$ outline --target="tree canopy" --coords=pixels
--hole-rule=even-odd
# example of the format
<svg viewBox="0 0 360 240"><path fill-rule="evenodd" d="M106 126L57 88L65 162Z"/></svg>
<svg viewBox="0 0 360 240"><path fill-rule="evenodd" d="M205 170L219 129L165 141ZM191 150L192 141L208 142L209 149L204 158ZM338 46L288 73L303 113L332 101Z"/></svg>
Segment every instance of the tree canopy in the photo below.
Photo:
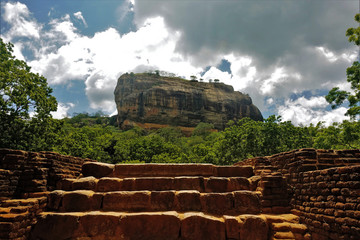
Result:
<svg viewBox="0 0 360 240"><path fill-rule="evenodd" d="M51 118L50 111L56 111L57 107L57 102L54 96L51 95L52 89L48 87L46 78L30 71L31 69L24 61L16 59L13 55L13 45L10 43L5 43L0 37L0 123L0 132L2 133L0 137L0 147L9 147L27 149L26 145L31 144L32 139L36 138L39 134L43 134L43 129Z"/></svg>
<svg viewBox="0 0 360 240"><path fill-rule="evenodd" d="M331 89L329 93L326 97L326 99L331 105L333 109L343 104L346 99L349 103L349 108L345 114L349 116L354 119L360 114L360 63L356 60L351 67L347 68L346 72L347 78L347 82L351 83L351 88L353 91L353 93L347 91L341 90L337 87ZM346 34L348 38L349 42L354 42L356 46L360 46L360 27L356 28L351 28L347 29ZM360 14L356 14L355 19L356 22L360 23Z"/></svg>
<svg viewBox="0 0 360 240"><path fill-rule="evenodd" d="M125 132L110 124L109 117L99 116L89 117L86 113L72 117L78 120L68 119L56 120L63 123L58 133L53 135L55 141L49 144L51 150L59 153L93 159L106 162L118 163L208 163L225 165L230 164L249 158L260 156L266 156L295 149L304 148L333 149L353 149L360 148L360 122L352 121L346 121L326 127L321 123L314 126L294 126L290 121L281 121L281 117L271 116L263 121L255 121L249 118L244 118L237 121L229 122L228 127L221 131L214 130L212 125L207 123L200 123L194 130L191 136L187 136L177 127L168 127L155 130L146 130L136 127Z"/></svg>

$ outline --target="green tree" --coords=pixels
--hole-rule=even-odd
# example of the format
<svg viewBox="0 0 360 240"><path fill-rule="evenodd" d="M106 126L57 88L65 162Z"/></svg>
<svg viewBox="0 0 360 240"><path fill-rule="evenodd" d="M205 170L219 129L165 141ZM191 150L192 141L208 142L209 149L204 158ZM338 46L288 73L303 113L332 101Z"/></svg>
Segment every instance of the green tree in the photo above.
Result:
<svg viewBox="0 0 360 240"><path fill-rule="evenodd" d="M13 44L9 43L4 43L0 37L0 124L0 147L4 147L31 150L30 146L36 146L36 143L31 143L31 141L43 135L48 123L51 118L50 111L56 111L57 107L57 100L51 95L52 89L47 84L47 80L41 75L30 72L31 68L23 61L17 59L12 55L13 51Z"/></svg>
<svg viewBox="0 0 360 240"><path fill-rule="evenodd" d="M191 75L190 77L192 81L197 81L197 77L195 75Z"/></svg>
<svg viewBox="0 0 360 240"><path fill-rule="evenodd" d="M238 161L249 158L261 155L260 154L263 140L262 127L261 128L262 122L255 121L249 118L241 118L235 125L233 122L228 125L230 126L223 131L223 137L217 146L217 151L219 158L219 164L232 164Z"/></svg>
<svg viewBox="0 0 360 240"><path fill-rule="evenodd" d="M180 128L176 127L164 127L166 128L162 128L158 130L157 129L157 134L164 138L166 142L170 142L173 143L178 142L180 138L184 137L184 135L181 130Z"/></svg>
<svg viewBox="0 0 360 240"><path fill-rule="evenodd" d="M271 155L281 151L282 145L282 138L280 122L281 121L281 117L277 117L274 115L272 115L265 119L264 122L261 127L262 131L263 138L261 142L261 143L263 147L261 149L263 153L262 155Z"/></svg>
<svg viewBox="0 0 360 240"><path fill-rule="evenodd" d="M205 123L201 122L195 128L192 133L192 136L203 136L201 137L205 138L211 134L213 129L214 129L214 125L209 123Z"/></svg>
<svg viewBox="0 0 360 240"><path fill-rule="evenodd" d="M331 105L333 109L343 104L346 99L349 103L349 108L345 114L349 116L353 119L355 119L357 115L360 115L360 63L356 60L351 67L347 68L346 73L347 77L347 81L351 84L352 93L345 91L340 90L338 87L333 88L326 97L326 99ZM360 27L356 28L349 28L346 32L346 36L348 36L348 40L355 43L355 45L360 46ZM360 14L356 14L355 19L360 24Z"/></svg>
<svg viewBox="0 0 360 240"><path fill-rule="evenodd" d="M338 149L342 148L340 147L342 143L341 138L341 128L340 128L338 123L334 123L333 125L325 128L326 127L322 127L318 130L314 143L314 147L318 149Z"/></svg>
<svg viewBox="0 0 360 240"><path fill-rule="evenodd" d="M360 44L360 27L356 28L351 28L347 29L346 34L347 37L349 42L354 42L355 44L359 46ZM354 18L356 22L360 23L360 14L356 14Z"/></svg>
<svg viewBox="0 0 360 240"><path fill-rule="evenodd" d="M313 127L311 126L307 127L299 126L297 127L293 125L290 121L285 121L287 122L281 122L279 123L281 132L281 146L278 150L277 153L291 150L301 148L310 148L313 146L313 142L312 131ZM314 135L315 133L316 135L316 129L315 131Z"/></svg>
<svg viewBox="0 0 360 240"><path fill-rule="evenodd" d="M341 137L343 142L344 148L348 149L348 148L352 149L356 149L360 148L360 123L358 120L357 122L355 121L352 122L348 121L345 120L340 126L341 126Z"/></svg>

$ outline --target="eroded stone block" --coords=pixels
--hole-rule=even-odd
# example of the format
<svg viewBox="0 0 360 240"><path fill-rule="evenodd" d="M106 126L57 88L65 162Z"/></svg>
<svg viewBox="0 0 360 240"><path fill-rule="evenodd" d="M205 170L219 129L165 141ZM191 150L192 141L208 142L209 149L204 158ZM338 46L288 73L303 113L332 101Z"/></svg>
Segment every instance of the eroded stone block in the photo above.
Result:
<svg viewBox="0 0 360 240"><path fill-rule="evenodd" d="M185 213L184 218L181 222L181 239L188 240L197 240L201 239L214 240L226 240L225 231L225 224L223 219L213 217L199 213Z"/></svg>

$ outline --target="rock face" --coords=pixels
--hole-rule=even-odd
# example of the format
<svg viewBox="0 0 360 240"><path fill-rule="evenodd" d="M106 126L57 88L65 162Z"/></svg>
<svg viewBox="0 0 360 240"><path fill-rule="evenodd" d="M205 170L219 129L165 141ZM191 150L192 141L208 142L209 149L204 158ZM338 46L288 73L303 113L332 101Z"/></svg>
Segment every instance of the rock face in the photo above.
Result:
<svg viewBox="0 0 360 240"><path fill-rule="evenodd" d="M245 117L249 117L255 120L263 120L262 114L257 107L253 105L250 97L234 90L232 86L226 85L222 83L211 83L195 82L173 77L164 77L153 74L123 74L119 79L114 93L118 112L118 121L120 126L124 128L131 125L149 123L175 126L194 127L201 122L212 123L218 129L223 129L229 120L237 120Z"/></svg>

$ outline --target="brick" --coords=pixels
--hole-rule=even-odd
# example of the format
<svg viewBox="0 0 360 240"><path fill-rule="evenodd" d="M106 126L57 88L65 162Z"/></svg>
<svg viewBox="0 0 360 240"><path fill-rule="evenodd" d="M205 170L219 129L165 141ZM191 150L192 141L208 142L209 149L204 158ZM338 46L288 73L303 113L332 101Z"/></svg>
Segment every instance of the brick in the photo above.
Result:
<svg viewBox="0 0 360 240"><path fill-rule="evenodd" d="M79 239L87 237L88 238L96 238L94 239L100 238L101 235L103 239L115 239L115 236L119 236L122 232L119 223L120 218L119 214L108 213L94 212L89 213L79 217L79 221L78 226L75 230L71 237L73 238Z"/></svg>
<svg viewBox="0 0 360 240"><path fill-rule="evenodd" d="M64 211L73 212L77 212L95 210L100 210L103 195L99 193L94 193L93 191L83 190L79 190L71 192L66 192L63 194L62 201L62 205L60 209L60 210Z"/></svg>
<svg viewBox="0 0 360 240"><path fill-rule="evenodd" d="M235 211L242 213L252 214L256 214L260 213L261 209L261 205L259 196L255 193L250 191L234 191L234 207Z"/></svg>
<svg viewBox="0 0 360 240"><path fill-rule="evenodd" d="M86 177L78 179L73 182L72 183L72 190L96 190L97 179L95 177L91 176L90 177Z"/></svg>
<svg viewBox="0 0 360 240"><path fill-rule="evenodd" d="M108 211L146 211L151 209L150 204L150 191L135 191L131 192L127 191L119 191L117 192L109 192L104 194L103 201L103 210Z"/></svg>
<svg viewBox="0 0 360 240"><path fill-rule="evenodd" d="M96 177L97 178L106 177L110 177L113 173L115 166L112 164L103 163L97 162L86 162L88 163L84 163L82 167L82 172L85 177L90 176Z"/></svg>
<svg viewBox="0 0 360 240"><path fill-rule="evenodd" d="M223 215L228 213L228 214L232 212L234 203L234 197L232 193L210 193L201 195L202 209L204 212L217 215Z"/></svg>
<svg viewBox="0 0 360 240"><path fill-rule="evenodd" d="M338 209L344 210L345 206L345 204L338 202L337 204L336 202L335 208Z"/></svg>
<svg viewBox="0 0 360 240"><path fill-rule="evenodd" d="M344 217L346 215L344 211L342 210L335 210L334 215L336 217Z"/></svg>
<svg viewBox="0 0 360 240"><path fill-rule="evenodd" d="M41 216L32 233L32 237L35 239L54 239L54 236L56 236L56 239L71 239L76 228L78 228L79 220L79 215L67 215L51 214L47 214Z"/></svg>
<svg viewBox="0 0 360 240"><path fill-rule="evenodd" d="M182 221L181 222L181 239L188 240L208 239L211 240L226 240L225 231L225 225L224 220L213 217L207 216L201 213L185 213Z"/></svg>
<svg viewBox="0 0 360 240"><path fill-rule="evenodd" d="M116 164L113 173L109 176L116 177L164 177L187 176L198 176L200 175L205 177L214 175L214 165L208 164Z"/></svg>
<svg viewBox="0 0 360 240"><path fill-rule="evenodd" d="M230 191L245 190L251 190L250 187L250 182L247 178L241 177L230 177L229 180L227 188L227 191L232 192Z"/></svg>
<svg viewBox="0 0 360 240"><path fill-rule="evenodd" d="M242 219L243 223L243 224L240 230L240 239L243 240L255 240L253 239L260 240L267 240L268 230L268 226L266 222L263 218L253 215L247 215Z"/></svg>
<svg viewBox="0 0 360 240"><path fill-rule="evenodd" d="M331 209L333 208L329 209L325 209L324 213L328 215L333 215L335 211L335 209Z"/></svg>
<svg viewBox="0 0 360 240"><path fill-rule="evenodd" d="M190 211L201 211L201 207L200 194L198 191L178 191L175 196L176 200L176 209L181 212Z"/></svg>
<svg viewBox="0 0 360 240"><path fill-rule="evenodd" d="M278 206L274 206L271 208L271 212L274 214L283 214L290 213L291 209L291 207L287 206L288 207Z"/></svg>
<svg viewBox="0 0 360 240"><path fill-rule="evenodd" d="M228 188L229 179L228 178L218 177L211 177L207 179L205 185L205 191L208 192L226 192Z"/></svg>
<svg viewBox="0 0 360 240"><path fill-rule="evenodd" d="M60 207L62 202L62 198L65 192L61 190L57 190L52 192L48 195L48 202L47 207L51 210L59 210Z"/></svg>
<svg viewBox="0 0 360 240"><path fill-rule="evenodd" d="M122 187L122 180L118 178L102 177L104 178L100 178L98 182L97 181L96 191L100 192L104 192L117 191L123 190Z"/></svg>
<svg viewBox="0 0 360 240"><path fill-rule="evenodd" d="M345 203L344 205L344 209L347 210L355 210L356 208L356 203Z"/></svg>
<svg viewBox="0 0 360 240"><path fill-rule="evenodd" d="M173 181L174 181L174 185L173 189L172 189L168 189L171 190L175 189L176 190L196 190L200 192L205 192L204 179L203 177L175 177ZM165 184L168 185L169 185L169 183Z"/></svg>
<svg viewBox="0 0 360 240"><path fill-rule="evenodd" d="M167 211L173 209L174 209L175 199L175 191L152 191L151 194L151 210L154 211Z"/></svg>
<svg viewBox="0 0 360 240"><path fill-rule="evenodd" d="M221 177L243 177L248 178L254 175L252 166L216 166L216 170L217 174L216 176Z"/></svg>
<svg viewBox="0 0 360 240"><path fill-rule="evenodd" d="M238 218L230 216L224 216L225 221L226 235L227 239L239 240L240 238L240 228L242 223Z"/></svg>
<svg viewBox="0 0 360 240"><path fill-rule="evenodd" d="M272 205L272 201L270 200L263 200L261 201L262 207L271 207Z"/></svg>
<svg viewBox="0 0 360 240"><path fill-rule="evenodd" d="M174 179L170 177L158 177L154 178L150 177L143 177L139 178L134 178L133 180L131 189L126 189L129 190L139 191L143 190L160 191L171 190L171 188L173 188L174 183ZM125 185L126 179L125 181L124 179L124 187Z"/></svg>
<svg viewBox="0 0 360 240"><path fill-rule="evenodd" d="M57 182L57 188L61 190L69 191L73 190L72 187L72 183L76 180L74 179L61 179L61 180Z"/></svg>
<svg viewBox="0 0 360 240"><path fill-rule="evenodd" d="M114 239L119 239L120 235L123 239L142 240L150 240L154 239L159 240L173 240L178 239L180 230L184 227L183 221L181 222L177 213L173 212L167 212L165 213L143 213L127 214L121 217L120 221L118 225L120 229L120 234L116 235ZM214 234L214 231L207 234Z"/></svg>

